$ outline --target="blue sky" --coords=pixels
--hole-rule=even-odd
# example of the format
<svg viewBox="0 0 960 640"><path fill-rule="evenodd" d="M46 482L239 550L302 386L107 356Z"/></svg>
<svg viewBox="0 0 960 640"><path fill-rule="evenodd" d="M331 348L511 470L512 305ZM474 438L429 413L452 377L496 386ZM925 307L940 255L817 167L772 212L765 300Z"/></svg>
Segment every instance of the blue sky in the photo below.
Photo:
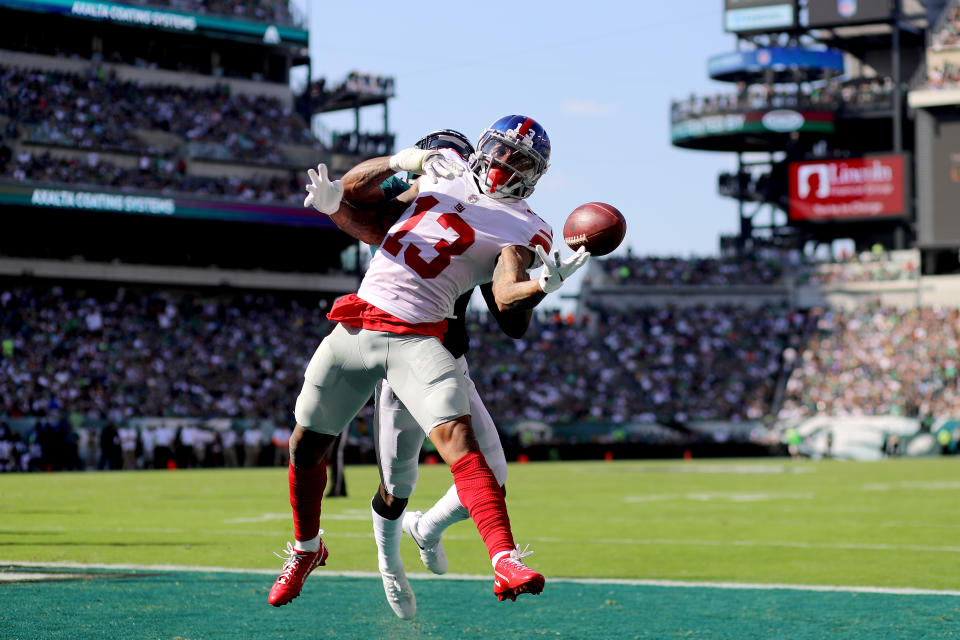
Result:
<svg viewBox="0 0 960 640"><path fill-rule="evenodd" d="M396 96L389 105L390 128L397 136L398 148L412 144L435 128L456 128L475 141L485 127L501 116L516 113L533 117L547 130L552 142L551 167L529 200L533 209L552 225L558 239L567 214L582 202L605 201L621 209L628 221L628 234L618 254L629 244L636 255L717 255L719 235L738 231L736 202L716 195L717 172L736 168L735 154L685 151L669 145L669 105L671 99L731 88L706 78L707 57L735 49L735 38L722 30L722 0L673 0L669 2L592 1L573 4L543 1L503 2L496 0L482 3L309 2L310 46L314 74L336 84L352 70L396 77ZM382 129L383 111L378 106L362 110L361 127L370 131ZM320 121L330 130L353 129L353 113L323 116Z"/></svg>

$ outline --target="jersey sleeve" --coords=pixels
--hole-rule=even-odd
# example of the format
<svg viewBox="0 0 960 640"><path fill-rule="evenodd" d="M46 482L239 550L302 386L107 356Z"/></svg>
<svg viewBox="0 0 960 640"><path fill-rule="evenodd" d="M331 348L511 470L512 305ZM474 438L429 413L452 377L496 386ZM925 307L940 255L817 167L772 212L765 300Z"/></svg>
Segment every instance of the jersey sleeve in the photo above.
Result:
<svg viewBox="0 0 960 640"><path fill-rule="evenodd" d="M532 234L526 245L534 254L534 259L529 269L537 268L543 264L536 252L536 246L542 246L545 252L549 254L553 243L553 234L551 226L531 212L534 223L531 226Z"/></svg>
<svg viewBox="0 0 960 640"><path fill-rule="evenodd" d="M398 175L392 175L381 183L380 187L388 200L392 199L409 189L411 185L409 184Z"/></svg>

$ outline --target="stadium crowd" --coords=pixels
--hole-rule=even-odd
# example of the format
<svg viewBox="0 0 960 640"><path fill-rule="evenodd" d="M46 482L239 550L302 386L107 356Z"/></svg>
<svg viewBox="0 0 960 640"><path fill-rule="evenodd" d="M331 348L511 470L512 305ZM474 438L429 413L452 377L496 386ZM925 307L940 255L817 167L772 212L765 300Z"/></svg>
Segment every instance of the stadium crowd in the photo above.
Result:
<svg viewBox="0 0 960 640"><path fill-rule="evenodd" d="M172 290L148 290L104 284L86 290L11 281L0 285L0 422L37 419L28 435L0 427L0 468L99 468L198 466L282 463L290 406L302 383L303 359L331 328L324 299L248 293L232 295ZM538 422L554 425L676 425L717 420L735 423L824 415L890 414L917 417L951 414L960 404L957 349L960 344L960 311L935 308L899 309L874 305L856 309L800 312L776 305L759 310L737 306L643 307L625 311L596 307L578 317L539 310L527 334L520 341L505 337L487 312L472 312L469 321L471 375L499 426ZM730 268L734 261L612 257L596 263L628 282L704 285L776 281L781 272L742 262L743 273ZM840 265L873 268L875 256L868 252ZM353 443L370 451L369 434L357 433ZM259 439L245 450L244 438ZM369 422L369 405L361 417Z"/></svg>
<svg viewBox="0 0 960 640"><path fill-rule="evenodd" d="M958 373L960 338L960 310L938 308L900 309L875 304L851 310L821 310L813 316L816 328L806 345L798 350L789 349L785 354L787 365L792 371L787 385L785 400L779 414L780 418L807 417L818 415L898 415L907 416L952 415L960 405L960 379Z"/></svg>
<svg viewBox="0 0 960 640"><path fill-rule="evenodd" d="M657 422L668 424L705 420L741 421L762 418L770 409L782 352L803 326L803 315L772 307L763 312L732 307L645 308L624 312L597 308L582 327L559 316L532 326L525 338L516 341L501 336L493 325L472 332L471 373L492 414L502 421L537 420L557 423L576 422L595 423Z"/></svg>
<svg viewBox="0 0 960 640"><path fill-rule="evenodd" d="M798 284L837 284L902 280L915 280L919 275L918 268L919 256L899 256L895 259L885 252L869 251L846 253L835 258L819 261L795 252L771 249L759 251L752 255L738 258L727 257L691 258L623 255L609 257L597 262L597 270L589 276L591 284L602 286L706 286L773 285L783 284L788 277Z"/></svg>
<svg viewBox="0 0 960 640"><path fill-rule="evenodd" d="M696 258L664 257L611 256L597 263L604 279L618 285L657 286L764 284L777 284L784 274L784 261L780 253L768 255L762 253L754 257L736 259L730 258Z"/></svg>
<svg viewBox="0 0 960 640"><path fill-rule="evenodd" d="M272 425L285 425L302 380L302 354L309 354L332 325L325 318L325 305L249 294L231 298L205 298L189 293L139 291L117 287L79 292L57 287L0 286L0 418L40 417L57 425L65 415L70 424L102 419L120 427L140 417L261 420ZM485 312L470 317L472 375L493 414L501 425L531 419L560 423L680 422L711 419L748 420L768 414L780 354L801 317L779 309L759 314L736 308L700 308L691 310L647 309L627 313L598 310L582 325L560 314L542 314L522 341L506 339Z"/></svg>
<svg viewBox="0 0 960 640"><path fill-rule="evenodd" d="M103 67L93 66L88 74L28 70L0 65L0 84L4 89L0 104L0 116L8 120L7 131L27 140L77 148L153 154L161 150L137 137L139 131L157 131L176 135L184 143L203 143L196 148L212 147L225 150L227 157L253 163L282 165L286 163L281 144L297 144L319 148L319 144L300 117L277 99L264 96L231 95L227 84L205 89L168 85L149 85L139 82L121 81Z"/></svg>
<svg viewBox="0 0 960 640"><path fill-rule="evenodd" d="M926 88L933 89L942 89L957 88L960 84L960 67L948 61L944 61L941 65L932 68L928 70L927 77Z"/></svg>
<svg viewBox="0 0 960 640"><path fill-rule="evenodd" d="M939 27L931 37L931 48L936 51L951 48L960 48L960 2L953 0L950 6L944 9L940 22Z"/></svg>
<svg viewBox="0 0 960 640"><path fill-rule="evenodd" d="M195 197L223 197L242 200L281 201L296 204L302 204L303 178L292 170L287 178L272 176L260 176L240 178L235 176L198 176L187 174L182 159L160 156L141 156L137 168L122 168L102 158L97 152L90 151L85 159L52 157L48 152L41 155L19 154L6 165L0 159L0 176L8 176L17 181L26 181L74 186L107 187L121 190L154 191L165 194L178 193Z"/></svg>
<svg viewBox="0 0 960 640"><path fill-rule="evenodd" d="M39 420L24 434L10 427L7 422L0 420L0 472L25 471L170 469L174 468L280 466L288 463L288 441L291 430L285 426L278 426L269 431L257 425L244 429L235 428L215 429L201 427L190 423L174 426L161 421L153 424L117 424L109 420L101 427L77 426L65 417L55 420Z"/></svg>
<svg viewBox="0 0 960 640"><path fill-rule="evenodd" d="M874 282L904 280L916 280L919 275L919 253L905 252L907 256L894 259L876 245L872 251L856 252L841 256L830 262L807 264L798 274L798 281L805 283L830 284L843 284L853 282Z"/></svg>
<svg viewBox="0 0 960 640"><path fill-rule="evenodd" d="M890 104L893 86L891 78L864 77L816 84L805 90L787 90L764 84L739 84L738 91L707 95L691 95L688 99L672 102L671 115L674 122L690 117L759 109L782 108L809 108L834 109L844 106L865 107L879 103Z"/></svg>

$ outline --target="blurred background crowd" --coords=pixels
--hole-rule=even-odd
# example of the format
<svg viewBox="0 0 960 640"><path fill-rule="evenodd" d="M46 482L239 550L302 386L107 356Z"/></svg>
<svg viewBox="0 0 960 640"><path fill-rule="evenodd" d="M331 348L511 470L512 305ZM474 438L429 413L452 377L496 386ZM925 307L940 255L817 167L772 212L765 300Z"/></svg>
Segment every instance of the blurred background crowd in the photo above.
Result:
<svg viewBox="0 0 960 640"><path fill-rule="evenodd" d="M320 147L301 117L277 98L248 94L232 95L229 84L219 84L206 88L199 88L121 80L104 67L93 65L87 74L0 66L0 83L4 88L0 108L0 115L7 119L7 130L19 130L27 140L83 149L111 150L152 154L162 152L175 143L200 143L197 153L268 164L284 164L283 143ZM174 138L163 142L144 136L143 132L169 133Z"/></svg>
<svg viewBox="0 0 960 640"><path fill-rule="evenodd" d="M538 312L526 337L515 341L504 336L486 312L473 311L469 319L471 374L493 417L502 426L534 421L555 424L685 425L702 421L755 422L819 415L885 414L918 417L947 414L960 407L960 379L957 374L960 313L933 307L905 309L875 304L849 309L799 311L782 304L757 307L714 305L634 307L627 310L594 305L578 316L552 311ZM137 466L165 464L172 459L186 465L273 464L274 452L245 457L224 454L250 431L260 435L269 449L275 431L288 428L306 360L332 325L325 318L327 301L266 294L205 295L187 291L142 289L107 285L85 290L50 286L0 288L0 419L40 418L28 437L8 445L6 467L31 468L30 460L55 460L54 465L123 466L123 428L132 429ZM644 282L717 283L724 272L735 283L734 261L618 257L602 261L598 271L639 273ZM369 453L373 447L365 428L352 432L353 443ZM197 421L172 430L172 439L155 430L179 418ZM778 272L749 264L745 269L767 282ZM157 438L182 454L152 455ZM106 435L92 433L89 424L99 424ZM112 454L103 452L110 442L121 446ZM638 430L636 438L663 436ZM360 420L370 419L369 405ZM52 447L62 453L41 453Z"/></svg>

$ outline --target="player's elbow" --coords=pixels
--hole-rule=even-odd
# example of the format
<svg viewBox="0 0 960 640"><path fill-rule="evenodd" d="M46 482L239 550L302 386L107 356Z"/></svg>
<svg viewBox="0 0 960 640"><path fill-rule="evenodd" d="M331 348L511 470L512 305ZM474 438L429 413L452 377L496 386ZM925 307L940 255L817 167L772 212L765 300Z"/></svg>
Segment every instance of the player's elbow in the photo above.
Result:
<svg viewBox="0 0 960 640"><path fill-rule="evenodd" d="M376 247L382 244L385 238L385 233L378 231L370 231L363 233L359 239L363 242L374 247Z"/></svg>
<svg viewBox="0 0 960 640"><path fill-rule="evenodd" d="M512 339L520 339L525 335L528 325L523 326L501 326L502 332L507 336Z"/></svg>
<svg viewBox="0 0 960 640"><path fill-rule="evenodd" d="M523 337L528 329L532 315L532 309L528 308L507 310L498 305L499 311L495 318L499 327L504 334L513 339L518 339Z"/></svg>

